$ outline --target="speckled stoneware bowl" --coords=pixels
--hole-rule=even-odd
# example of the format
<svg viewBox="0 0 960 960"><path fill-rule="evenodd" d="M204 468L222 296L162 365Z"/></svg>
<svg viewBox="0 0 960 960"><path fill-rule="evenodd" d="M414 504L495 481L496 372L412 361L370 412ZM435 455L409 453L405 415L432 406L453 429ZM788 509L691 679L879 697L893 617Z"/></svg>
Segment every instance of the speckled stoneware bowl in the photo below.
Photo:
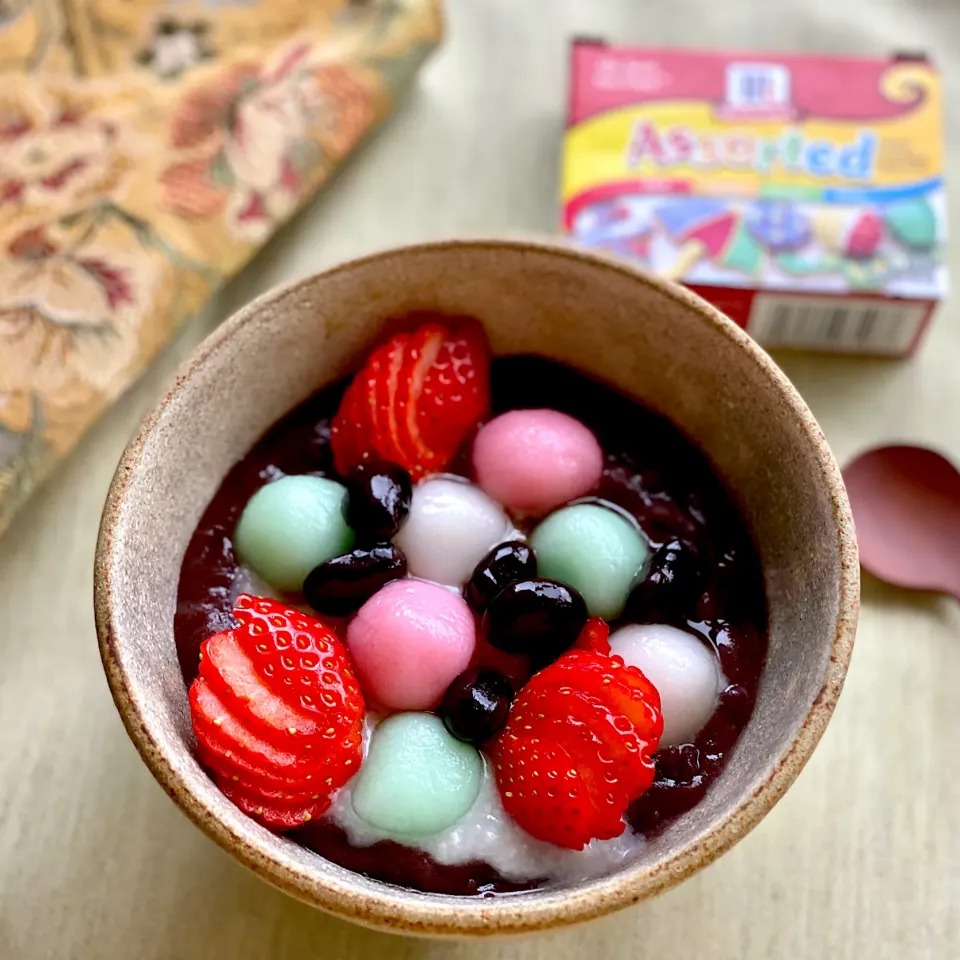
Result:
<svg viewBox="0 0 960 960"><path fill-rule="evenodd" d="M838 468L815 420L783 373L736 325L691 293L624 264L548 243L482 241L439 243L391 251L346 264L256 300L219 328L187 362L172 388L124 453L106 503L96 562L96 617L105 672L127 730L157 780L201 829L261 877L299 898L347 919L395 931L466 936L544 930L596 917L652 896L703 868L745 835L770 809L796 777L822 734L841 690L853 642L859 595L857 552L849 509ZM717 782L701 803L646 845L640 858L602 879L494 899L473 899L421 893L364 878L258 826L224 798L194 758L187 698L174 647L173 620L180 562L195 525L226 472L276 420L310 394L356 369L388 318L421 309L480 317L498 354L535 352L601 378L667 415L705 452L736 499L755 538L763 566L770 611L769 653L755 712Z"/></svg>

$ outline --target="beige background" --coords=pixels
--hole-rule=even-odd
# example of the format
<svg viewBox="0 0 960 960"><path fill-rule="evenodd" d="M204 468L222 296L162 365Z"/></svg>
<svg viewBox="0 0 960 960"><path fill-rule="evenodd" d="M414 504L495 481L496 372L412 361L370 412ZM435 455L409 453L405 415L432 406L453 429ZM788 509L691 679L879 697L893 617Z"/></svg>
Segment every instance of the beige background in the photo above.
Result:
<svg viewBox="0 0 960 960"><path fill-rule="evenodd" d="M725 0L459 0L451 3L449 42L424 73L418 90L384 131L337 177L329 192L289 229L175 344L142 384L121 402L18 518L0 547L0 960L284 960L346 957L424 960L570 960L584 954L613 958L773 958L777 960L956 957L960 955L960 612L956 601L895 591L867 578L858 646L845 693L824 742L790 794L750 837L713 867L659 900L587 927L534 939L473 944L427 943L361 931L295 903L248 874L189 824L156 786L125 736L101 675L91 611L91 561L101 505L122 445L186 353L219 319L267 286L377 247L439 235L553 228L568 37L579 33L641 43L880 53L893 48L928 49L946 70L947 104L960 101L960 0ZM919 358L903 363L783 356L782 362L814 409L842 461L872 443L900 438L932 443L960 460L960 300L943 309ZM960 114L947 108L951 169L960 173ZM953 191L952 223L960 223L960 193Z"/></svg>

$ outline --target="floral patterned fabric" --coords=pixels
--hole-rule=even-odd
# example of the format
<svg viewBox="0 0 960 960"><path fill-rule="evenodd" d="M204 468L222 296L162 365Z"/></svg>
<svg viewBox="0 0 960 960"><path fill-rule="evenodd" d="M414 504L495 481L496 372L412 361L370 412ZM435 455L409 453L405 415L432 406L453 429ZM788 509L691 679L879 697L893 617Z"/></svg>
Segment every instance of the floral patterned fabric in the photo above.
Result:
<svg viewBox="0 0 960 960"><path fill-rule="evenodd" d="M217 287L246 262L278 226L311 197L348 153L382 117L438 40L443 29L436 0L0 0L0 366L0 533L24 499Z"/></svg>

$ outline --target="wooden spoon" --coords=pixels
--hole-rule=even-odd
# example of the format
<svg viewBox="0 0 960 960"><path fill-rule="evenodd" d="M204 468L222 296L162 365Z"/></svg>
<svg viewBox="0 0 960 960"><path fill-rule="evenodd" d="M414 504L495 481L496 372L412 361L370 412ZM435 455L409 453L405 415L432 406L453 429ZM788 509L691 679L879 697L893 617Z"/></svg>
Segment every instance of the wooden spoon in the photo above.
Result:
<svg viewBox="0 0 960 960"><path fill-rule="evenodd" d="M860 455L843 472L853 512L863 568L884 581L903 587L936 591L960 598L960 473L951 462L935 451L921 447L901 445L877 448Z"/></svg>

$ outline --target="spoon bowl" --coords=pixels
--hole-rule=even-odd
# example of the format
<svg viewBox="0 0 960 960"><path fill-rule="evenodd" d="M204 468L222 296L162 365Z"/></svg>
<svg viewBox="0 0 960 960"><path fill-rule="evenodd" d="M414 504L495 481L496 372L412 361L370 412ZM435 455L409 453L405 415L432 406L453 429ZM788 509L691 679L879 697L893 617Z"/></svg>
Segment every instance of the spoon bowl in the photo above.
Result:
<svg viewBox="0 0 960 960"><path fill-rule="evenodd" d="M960 598L960 471L940 453L918 446L897 445L876 448L861 454L843 472L857 532L862 566L877 578L901 587L936 591Z"/></svg>

